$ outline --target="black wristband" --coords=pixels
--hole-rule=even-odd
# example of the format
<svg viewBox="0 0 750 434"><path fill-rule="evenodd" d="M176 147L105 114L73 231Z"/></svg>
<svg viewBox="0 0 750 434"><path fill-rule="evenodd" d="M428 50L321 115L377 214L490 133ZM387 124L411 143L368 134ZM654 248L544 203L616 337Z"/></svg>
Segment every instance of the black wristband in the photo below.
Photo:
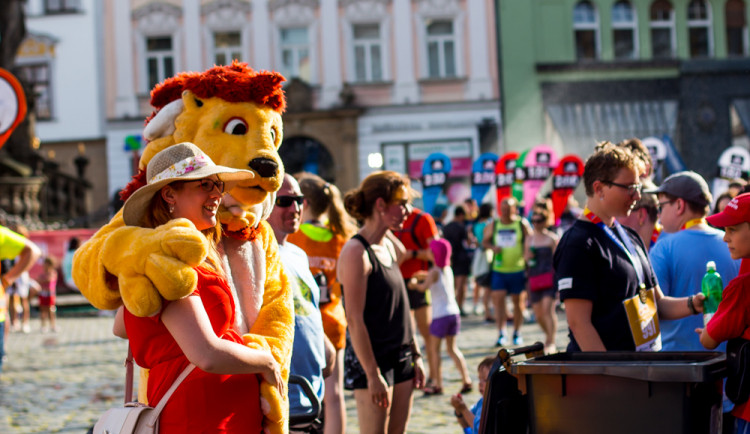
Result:
<svg viewBox="0 0 750 434"><path fill-rule="evenodd" d="M693 295L689 295L691 296L688 296L687 301L688 306L692 313L694 315L699 313L695 307L693 301Z"/></svg>
<svg viewBox="0 0 750 434"><path fill-rule="evenodd" d="M454 409L454 413L457 418L463 418L463 414L455 410Z"/></svg>

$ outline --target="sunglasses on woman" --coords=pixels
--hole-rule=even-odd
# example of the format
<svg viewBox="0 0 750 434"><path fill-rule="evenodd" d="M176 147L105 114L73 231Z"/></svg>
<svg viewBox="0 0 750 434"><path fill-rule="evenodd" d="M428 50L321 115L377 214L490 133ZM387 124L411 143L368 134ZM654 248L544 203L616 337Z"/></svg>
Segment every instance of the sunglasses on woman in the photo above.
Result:
<svg viewBox="0 0 750 434"><path fill-rule="evenodd" d="M214 188L218 189L219 193L224 193L225 183L222 181L217 181L210 179L200 179L202 180L188 181L186 182L199 182L201 190L205 192L213 192Z"/></svg>
<svg viewBox="0 0 750 434"><path fill-rule="evenodd" d="M275 201L275 205L279 207L284 208L288 207L295 203L299 206L303 205L304 196L290 196L287 195L283 196L277 196Z"/></svg>

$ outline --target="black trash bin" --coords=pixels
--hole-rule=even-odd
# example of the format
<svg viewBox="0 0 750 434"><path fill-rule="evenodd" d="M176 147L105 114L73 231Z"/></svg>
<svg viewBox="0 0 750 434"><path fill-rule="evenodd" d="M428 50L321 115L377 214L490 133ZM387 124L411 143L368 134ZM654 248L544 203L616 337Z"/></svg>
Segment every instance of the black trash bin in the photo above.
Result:
<svg viewBox="0 0 750 434"><path fill-rule="evenodd" d="M722 380L726 375L725 354L718 352L607 352L589 353L561 353L519 362L510 366L510 372L518 377L519 390L525 391L528 407L528 420L531 434L633 434L658 434L673 433L720 434L722 415Z"/></svg>

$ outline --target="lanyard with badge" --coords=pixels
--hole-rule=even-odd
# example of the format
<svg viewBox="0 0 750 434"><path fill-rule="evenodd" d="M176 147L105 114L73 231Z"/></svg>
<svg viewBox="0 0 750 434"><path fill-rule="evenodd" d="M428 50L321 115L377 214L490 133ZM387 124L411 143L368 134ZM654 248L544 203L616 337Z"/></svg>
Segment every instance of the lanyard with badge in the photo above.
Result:
<svg viewBox="0 0 750 434"><path fill-rule="evenodd" d="M701 217L701 218L692 219L687 221L686 223L682 225L681 230L685 230L690 228L696 225L703 224L707 224L707 223L706 219Z"/></svg>
<svg viewBox="0 0 750 434"><path fill-rule="evenodd" d="M615 220L614 227L619 237L597 216L590 209L584 208L584 214L587 219L602 229L605 233L625 254L631 263L638 277L639 287L638 294L623 301L625 310L637 351L659 351L661 347L661 338L656 307L655 290L651 288L647 289L645 283L644 270L639 256L635 246L630 238L620 224Z"/></svg>

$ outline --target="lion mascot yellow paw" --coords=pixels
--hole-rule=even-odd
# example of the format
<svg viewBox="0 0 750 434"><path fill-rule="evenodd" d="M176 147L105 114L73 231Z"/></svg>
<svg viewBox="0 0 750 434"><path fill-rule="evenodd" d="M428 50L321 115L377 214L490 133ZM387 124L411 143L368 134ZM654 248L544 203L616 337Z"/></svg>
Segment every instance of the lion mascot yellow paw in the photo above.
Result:
<svg viewBox="0 0 750 434"><path fill-rule="evenodd" d="M283 166L278 151L283 135L281 115L286 105L281 84L284 79L279 73L253 70L241 62L226 66L216 66L202 73L181 73L156 86L151 94L151 103L155 109L144 130L144 137L148 142L140 161L140 171L123 192L123 199L146 183L145 168L152 156L161 150L176 143L191 142L199 146L216 164L253 171L256 177L241 183L225 195L219 217L224 227L225 235L220 245L223 263L237 306L237 325L247 346L271 350L287 380L293 342L294 314L292 295L280 266L281 262L273 232L265 221L271 211L275 194L282 184ZM136 316L150 316L160 311L163 299L174 300L189 295L195 288L196 282L192 268L205 254L206 247L198 230L178 221L153 229L125 226L120 212L76 252L72 274L77 286L96 308L111 310L123 305ZM265 383L260 386L265 432L287 433L288 401L273 387ZM183 278L164 280L165 268L169 275Z"/></svg>

